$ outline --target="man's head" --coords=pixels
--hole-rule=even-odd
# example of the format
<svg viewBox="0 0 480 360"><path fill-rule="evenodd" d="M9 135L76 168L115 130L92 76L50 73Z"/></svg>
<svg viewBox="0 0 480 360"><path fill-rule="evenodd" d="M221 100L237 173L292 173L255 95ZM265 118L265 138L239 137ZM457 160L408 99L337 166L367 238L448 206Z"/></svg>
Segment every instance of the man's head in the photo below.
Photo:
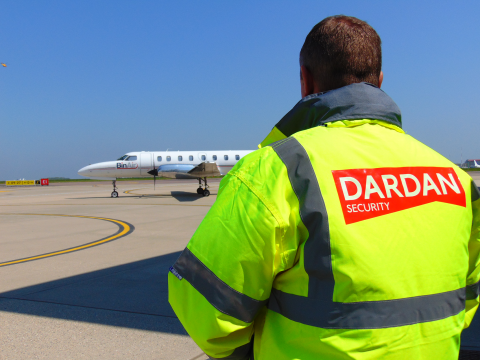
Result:
<svg viewBox="0 0 480 360"><path fill-rule="evenodd" d="M315 93L339 88L353 83L368 82L380 87L383 80L383 75L381 71L382 59L380 38L374 29L364 21L351 17L340 15L326 18L316 25L313 28L307 36L300 54L302 97Z"/></svg>

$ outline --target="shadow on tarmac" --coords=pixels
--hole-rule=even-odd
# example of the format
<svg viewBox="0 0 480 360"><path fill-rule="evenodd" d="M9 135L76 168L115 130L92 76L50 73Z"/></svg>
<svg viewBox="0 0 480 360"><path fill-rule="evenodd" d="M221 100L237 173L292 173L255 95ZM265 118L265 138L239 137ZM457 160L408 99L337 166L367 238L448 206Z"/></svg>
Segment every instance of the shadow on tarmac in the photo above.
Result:
<svg viewBox="0 0 480 360"><path fill-rule="evenodd" d="M174 198L180 202L192 202L200 199L205 197L203 195L199 195L195 193L180 191L171 191L171 194L137 194L133 193L125 194L120 194L119 198L131 198L142 199L163 198ZM103 199L112 198L109 196L96 196L94 197L84 197L66 198L69 200L76 200L97 199ZM211 195L218 195L212 192Z"/></svg>
<svg viewBox="0 0 480 360"><path fill-rule="evenodd" d="M0 293L0 311L86 322L145 330L188 335L176 317L168 302L168 290L167 275L169 267L175 262L181 251L79 275ZM460 359L480 358L480 309L469 328L463 331L461 342L462 351ZM171 194L128 196L129 197L173 197L179 201L195 201L203 196L181 191L172 191ZM476 357L470 357L469 351L474 351ZM91 199L91 197L74 199Z"/></svg>
<svg viewBox="0 0 480 360"><path fill-rule="evenodd" d="M195 193L192 193L180 191L171 191L171 196L180 202L191 202L205 197L203 195L199 195ZM211 195L218 195L215 193L211 193Z"/></svg>
<svg viewBox="0 0 480 360"><path fill-rule="evenodd" d="M183 327L176 317L168 302L168 287L167 276L169 268L176 260L181 252L168 254L83 274L0 293L0 311L86 322L145 330L187 335Z"/></svg>
<svg viewBox="0 0 480 360"><path fill-rule="evenodd" d="M35 285L6 292L0 294L0 311L99 324L175 334L188 335L176 317L168 302L168 289L167 274L169 268L176 260L182 252L176 252L92 272ZM479 359L480 343L480 311L475 317L470 327L463 332L462 338L460 359Z"/></svg>

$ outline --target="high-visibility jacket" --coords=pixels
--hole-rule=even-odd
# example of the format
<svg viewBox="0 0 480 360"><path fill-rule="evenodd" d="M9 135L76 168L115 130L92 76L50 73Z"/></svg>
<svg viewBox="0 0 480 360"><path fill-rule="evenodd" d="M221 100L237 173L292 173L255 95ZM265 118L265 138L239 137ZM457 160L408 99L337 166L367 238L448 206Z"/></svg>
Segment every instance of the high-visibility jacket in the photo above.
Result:
<svg viewBox="0 0 480 360"><path fill-rule="evenodd" d="M458 359L461 330L469 325L479 303L480 257L480 194L469 175L433 150L403 132L399 108L383 91L368 84L354 84L326 93L305 98L276 126L280 137L290 136L260 149L243 158L221 182L217 199L181 255L169 271L169 302L190 336L210 358L267 360L300 359ZM286 135L288 131L303 122L305 130Z"/></svg>

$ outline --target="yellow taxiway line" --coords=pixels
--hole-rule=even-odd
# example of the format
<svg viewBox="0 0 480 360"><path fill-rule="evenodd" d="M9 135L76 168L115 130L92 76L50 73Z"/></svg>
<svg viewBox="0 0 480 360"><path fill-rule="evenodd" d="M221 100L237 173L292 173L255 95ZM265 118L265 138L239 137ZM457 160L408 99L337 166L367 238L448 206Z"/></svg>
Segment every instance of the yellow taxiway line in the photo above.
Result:
<svg viewBox="0 0 480 360"><path fill-rule="evenodd" d="M124 191L125 194L128 194L132 191L139 190L141 189L134 189L130 190Z"/></svg>
<svg viewBox="0 0 480 360"><path fill-rule="evenodd" d="M52 252L44 254L34 256L0 263L0 267L10 265L16 264L24 262L31 261L54 256L68 253L81 250L102 244L119 238L127 235L134 231L134 226L130 224L123 221L113 219L90 216L75 215L53 214L43 214L21 213L0 213L0 215L18 215L41 216L49 216L72 217L92 219L107 221L116 224L119 228L118 232L105 238L89 243L74 247L62 250Z"/></svg>

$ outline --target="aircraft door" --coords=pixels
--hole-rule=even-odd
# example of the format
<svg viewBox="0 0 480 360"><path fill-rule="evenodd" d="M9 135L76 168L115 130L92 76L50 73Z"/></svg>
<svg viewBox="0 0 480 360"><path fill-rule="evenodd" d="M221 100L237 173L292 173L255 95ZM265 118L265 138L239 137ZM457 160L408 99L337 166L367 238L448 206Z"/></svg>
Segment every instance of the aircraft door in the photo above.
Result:
<svg viewBox="0 0 480 360"><path fill-rule="evenodd" d="M153 158L153 153L147 152L143 152L141 153L140 154L140 160L141 176L149 176L148 171L150 171L154 169Z"/></svg>

